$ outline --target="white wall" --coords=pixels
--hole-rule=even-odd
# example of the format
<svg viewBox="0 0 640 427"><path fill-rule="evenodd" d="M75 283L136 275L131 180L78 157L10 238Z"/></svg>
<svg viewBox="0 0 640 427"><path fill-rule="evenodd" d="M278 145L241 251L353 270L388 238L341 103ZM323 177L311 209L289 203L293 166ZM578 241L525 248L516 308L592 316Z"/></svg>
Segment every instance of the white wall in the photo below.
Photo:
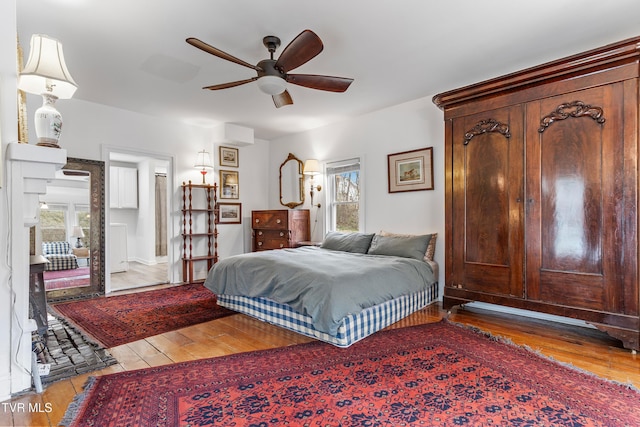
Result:
<svg viewBox="0 0 640 427"><path fill-rule="evenodd" d="M444 137L443 114L427 97L361 116L352 120L271 141L270 150L269 209L283 208L279 203L278 176L279 167L290 152L302 160L314 157L322 162L359 156L363 157L365 232L375 232L383 230L401 233L438 233L440 237L437 245L435 259L442 266L444 261L444 149L443 145ZM434 190L388 194L387 154L434 146ZM317 216L318 220L312 240L321 240L325 233L323 212L326 202L319 211L313 208L311 218L312 230ZM305 208L309 208L309 182L305 180ZM324 202L326 184L321 192L314 196L314 202ZM441 287L444 280L442 267L439 272Z"/></svg>
<svg viewBox="0 0 640 427"><path fill-rule="evenodd" d="M11 389L11 315L12 297L10 277L11 271L7 261L10 257L9 250L10 239L8 198L6 186L7 181L5 156L7 144L11 142L18 142L17 128L16 89L17 85L16 56L16 36L17 32L16 15L16 5L15 1L2 2L2 13L0 13L0 188L0 243L0 287L0 402L10 397Z"/></svg>
<svg viewBox="0 0 640 427"><path fill-rule="evenodd" d="M269 186L274 173L270 168L270 142L262 140L256 140L255 145L239 147L239 168L221 167L225 170L239 170L239 199L235 200L229 199L219 199L218 202L242 202L242 224L238 225L232 224L218 224L219 240L219 254L221 258L245 252L251 252L251 223L250 219L252 210L265 209L269 204ZM215 151L215 159L216 167L215 172L216 180L219 184L219 145L232 146L227 144L217 144Z"/></svg>

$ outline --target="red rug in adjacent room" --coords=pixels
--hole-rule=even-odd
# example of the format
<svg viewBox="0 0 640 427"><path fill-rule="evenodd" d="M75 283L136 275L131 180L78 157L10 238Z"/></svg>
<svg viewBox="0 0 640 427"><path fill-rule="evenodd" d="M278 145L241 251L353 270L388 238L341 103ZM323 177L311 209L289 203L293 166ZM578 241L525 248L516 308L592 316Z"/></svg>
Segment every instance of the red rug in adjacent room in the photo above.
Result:
<svg viewBox="0 0 640 427"><path fill-rule="evenodd" d="M543 358L525 349L508 344L461 326L442 322L376 333L346 349L319 342L181 363L91 378L84 392L70 406L62 424L76 426L201 426L205 425L266 427L303 425L324 426L465 426L498 425L523 426L544 425L587 426L640 425L640 394L637 390L600 379Z"/></svg>
<svg viewBox="0 0 640 427"><path fill-rule="evenodd" d="M52 290L64 289L74 287L88 286L90 283L90 274L89 267L78 267L80 268L66 270L48 271L43 272L43 276L45 285L45 290L49 291Z"/></svg>
<svg viewBox="0 0 640 427"><path fill-rule="evenodd" d="M65 318L73 323L105 347L110 348L155 335L219 318L236 313L217 305L215 295L201 284L190 284L156 290L109 297L104 297L87 300L52 304L53 309Z"/></svg>

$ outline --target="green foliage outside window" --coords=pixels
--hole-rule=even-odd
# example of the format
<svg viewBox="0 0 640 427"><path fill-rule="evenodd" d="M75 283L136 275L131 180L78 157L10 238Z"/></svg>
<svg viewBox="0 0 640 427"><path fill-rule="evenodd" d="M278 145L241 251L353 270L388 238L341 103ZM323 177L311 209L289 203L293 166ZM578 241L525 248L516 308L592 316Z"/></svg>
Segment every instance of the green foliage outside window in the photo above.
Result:
<svg viewBox="0 0 640 427"><path fill-rule="evenodd" d="M40 211L40 226L43 242L66 241L65 211L60 210L49 209Z"/></svg>

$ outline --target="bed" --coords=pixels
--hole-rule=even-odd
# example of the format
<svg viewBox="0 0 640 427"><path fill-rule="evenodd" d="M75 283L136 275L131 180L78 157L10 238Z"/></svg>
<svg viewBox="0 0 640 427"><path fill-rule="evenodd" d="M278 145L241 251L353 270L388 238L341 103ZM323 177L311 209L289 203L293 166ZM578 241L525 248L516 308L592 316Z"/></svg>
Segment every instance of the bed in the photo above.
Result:
<svg viewBox="0 0 640 427"><path fill-rule="evenodd" d="M436 235L430 234L417 236L399 235L381 232L376 234L354 233L329 233L320 247L313 246L257 252L230 257L219 262L210 270L204 285L217 295L218 304L256 318L341 347L346 347L430 304L438 299L438 266L433 260Z"/></svg>

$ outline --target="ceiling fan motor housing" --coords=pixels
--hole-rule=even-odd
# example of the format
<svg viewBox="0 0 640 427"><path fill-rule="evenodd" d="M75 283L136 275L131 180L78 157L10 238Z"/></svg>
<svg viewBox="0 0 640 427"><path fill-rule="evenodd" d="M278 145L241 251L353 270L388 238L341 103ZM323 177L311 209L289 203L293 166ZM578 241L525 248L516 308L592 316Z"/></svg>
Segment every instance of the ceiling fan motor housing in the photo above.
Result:
<svg viewBox="0 0 640 427"><path fill-rule="evenodd" d="M264 45L268 50L271 54L271 59L273 59L273 54L276 50L281 44L281 40L276 36L265 36L263 39L263 43Z"/></svg>
<svg viewBox="0 0 640 427"><path fill-rule="evenodd" d="M265 93L272 95L276 95L282 93L286 88L285 73L278 70L275 66L276 61L272 59L267 59L259 62L257 65L261 70L257 71L258 77L257 83L259 88Z"/></svg>

